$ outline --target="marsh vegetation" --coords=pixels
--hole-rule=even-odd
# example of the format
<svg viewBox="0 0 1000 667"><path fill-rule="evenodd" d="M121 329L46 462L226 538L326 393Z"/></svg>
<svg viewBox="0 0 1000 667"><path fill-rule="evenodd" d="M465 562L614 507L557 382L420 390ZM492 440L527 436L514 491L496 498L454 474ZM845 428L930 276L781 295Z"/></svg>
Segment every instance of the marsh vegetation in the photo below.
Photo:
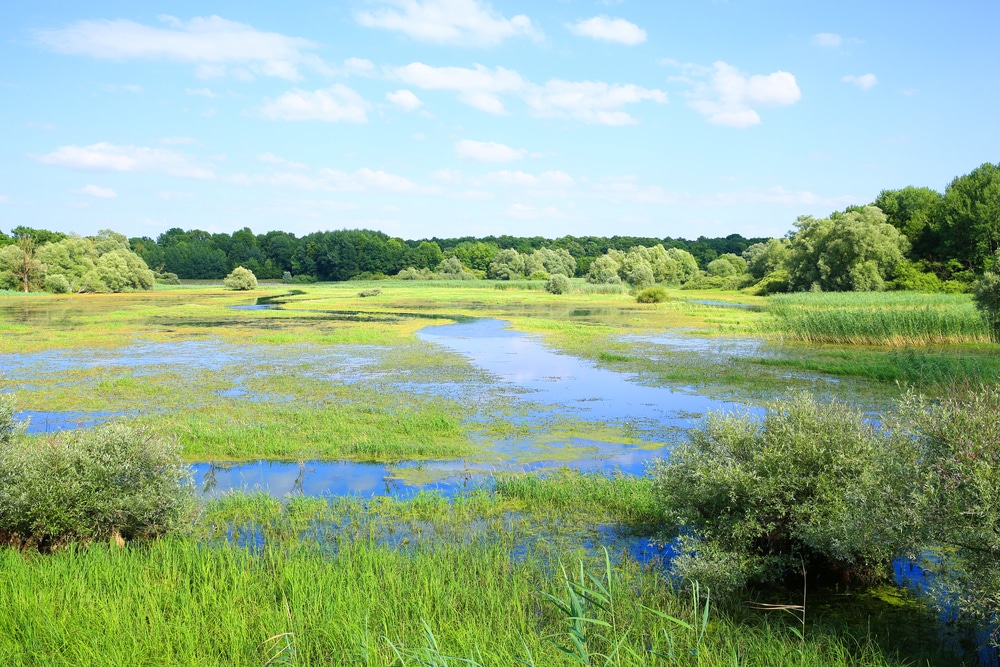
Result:
<svg viewBox="0 0 1000 667"><path fill-rule="evenodd" d="M978 636L941 622L934 600L985 628L996 608L995 471L997 398L988 385L1000 371L986 326L968 295L809 294L774 297L660 288L654 303L639 303L619 285L567 278L571 288L556 295L543 281L439 280L257 286L261 301L216 285L159 288L149 293L5 298L0 305L0 387L5 405L2 510L5 540L20 547L0 550L0 573L10 594L0 618L0 655L7 664L451 664L927 664L975 664ZM892 575L908 555L951 595L946 601L897 588ZM263 459L293 462L272 480L262 463L256 491L224 472ZM322 464L369 466L373 485L327 482ZM802 606L802 567L807 578L806 616L761 610L760 604ZM114 422L91 429L45 429L69 412L80 422ZM53 508L78 507L77 514L42 519L42 493ZM10 395L32 415L29 433L21 433ZM208 473L230 481L206 494ZM188 486L191 462L198 464L198 487Z"/></svg>

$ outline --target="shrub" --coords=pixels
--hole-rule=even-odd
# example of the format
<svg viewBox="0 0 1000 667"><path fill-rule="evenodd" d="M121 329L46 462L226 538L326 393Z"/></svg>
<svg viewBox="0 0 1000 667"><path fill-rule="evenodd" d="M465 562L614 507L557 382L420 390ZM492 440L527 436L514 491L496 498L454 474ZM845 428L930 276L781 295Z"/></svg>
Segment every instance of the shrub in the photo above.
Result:
<svg viewBox="0 0 1000 667"><path fill-rule="evenodd" d="M651 286L639 292L636 298L638 303L661 303L668 300L668 296L665 288L661 286Z"/></svg>
<svg viewBox="0 0 1000 667"><path fill-rule="evenodd" d="M160 284L167 285L181 285L179 277L176 273L168 272L154 272L155 281Z"/></svg>
<svg viewBox="0 0 1000 667"><path fill-rule="evenodd" d="M228 289L242 291L252 290L257 288L257 280L252 271L243 267L236 267L224 280L224 284Z"/></svg>
<svg viewBox="0 0 1000 667"><path fill-rule="evenodd" d="M383 292L380 288L370 288L358 292L358 297L364 298L378 296Z"/></svg>
<svg viewBox="0 0 1000 667"><path fill-rule="evenodd" d="M533 281L543 281L549 279L549 274L543 270L535 270L528 275L526 279Z"/></svg>
<svg viewBox="0 0 1000 667"><path fill-rule="evenodd" d="M973 285L973 299L990 329L991 335L994 341L1000 343L1000 274L987 272Z"/></svg>
<svg viewBox="0 0 1000 667"><path fill-rule="evenodd" d="M70 284L66 277L60 274L47 275L44 282L44 290L55 294L64 294L70 292Z"/></svg>
<svg viewBox="0 0 1000 667"><path fill-rule="evenodd" d="M282 282L286 284L291 284L293 281L293 277L290 271L284 271L282 275Z"/></svg>
<svg viewBox="0 0 1000 667"><path fill-rule="evenodd" d="M190 467L182 463L179 447L173 442L121 423L113 423L89 430L67 431L45 439L22 436L11 425L12 401L6 400L0 404L0 538L45 549L70 541L115 538L135 539L153 537L177 528L190 510L194 495Z"/></svg>
<svg viewBox="0 0 1000 667"><path fill-rule="evenodd" d="M915 540L912 515L906 507L910 486L917 473L917 446L914 438L886 433L866 420L864 414L840 403L820 404L806 394L773 405L761 420L749 414L710 414L704 427L691 431L689 441L677 447L668 459L653 466L654 485L672 530L680 531L678 556L672 564L679 575L701 581L720 591L736 589L750 582L767 583L782 582L805 567L810 575L821 574L843 580L872 581L888 576L890 562Z"/></svg>
<svg viewBox="0 0 1000 667"><path fill-rule="evenodd" d="M545 290L552 294L565 294L570 292L571 288L571 283L569 278L565 275L557 273L548 278L545 284Z"/></svg>
<svg viewBox="0 0 1000 667"><path fill-rule="evenodd" d="M748 290L754 294L762 296L766 296L778 293L783 293L788 291L790 283L790 275L786 270L780 269L766 275L755 285Z"/></svg>
<svg viewBox="0 0 1000 667"><path fill-rule="evenodd" d="M311 284L317 282L317 278L311 275L307 274L299 274L294 277L292 281L295 284Z"/></svg>

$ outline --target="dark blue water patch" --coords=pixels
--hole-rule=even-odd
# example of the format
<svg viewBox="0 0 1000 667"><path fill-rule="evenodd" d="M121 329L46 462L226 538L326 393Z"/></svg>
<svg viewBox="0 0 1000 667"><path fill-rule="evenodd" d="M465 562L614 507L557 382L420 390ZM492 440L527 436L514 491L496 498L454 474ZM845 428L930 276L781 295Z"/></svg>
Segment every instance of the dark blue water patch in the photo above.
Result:
<svg viewBox="0 0 1000 667"><path fill-rule="evenodd" d="M127 416L126 413L105 412L67 411L40 411L26 410L15 412L14 417L18 420L28 420L27 433L32 434L42 434L82 428L87 428L122 417Z"/></svg>
<svg viewBox="0 0 1000 667"><path fill-rule="evenodd" d="M417 334L420 339L443 346L467 357L473 364L495 376L502 382L531 392L526 398L534 403L554 405L572 416L589 420L617 422L640 419L652 419L675 423L710 410L730 411L744 406L737 403L719 401L684 388L640 385L635 376L602 368L591 362L546 348L538 337L513 330L506 322L489 318L421 329Z"/></svg>

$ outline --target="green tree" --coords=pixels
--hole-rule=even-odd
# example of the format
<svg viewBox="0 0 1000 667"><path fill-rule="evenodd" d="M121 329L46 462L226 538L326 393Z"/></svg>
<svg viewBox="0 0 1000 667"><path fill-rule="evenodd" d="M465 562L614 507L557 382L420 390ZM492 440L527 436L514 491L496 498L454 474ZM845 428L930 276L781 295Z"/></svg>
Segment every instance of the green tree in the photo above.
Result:
<svg viewBox="0 0 1000 667"><path fill-rule="evenodd" d="M941 244L947 257L957 259L969 270L982 272L1000 248L1000 164L985 163L968 174L955 178L947 188L942 202L941 225L939 232Z"/></svg>
<svg viewBox="0 0 1000 667"><path fill-rule="evenodd" d="M757 243L747 248L742 255L746 262L747 271L755 280L761 280L767 275L779 270L785 269L789 254L788 247L788 239L773 238L763 243Z"/></svg>
<svg viewBox="0 0 1000 667"><path fill-rule="evenodd" d="M898 190L882 190L873 204L886 214L888 222L905 235L911 244L911 256L915 258L931 258L939 254L937 232L940 221L943 197L940 193L929 188L909 186Z"/></svg>
<svg viewBox="0 0 1000 667"><path fill-rule="evenodd" d="M801 216L796 223L798 230L790 240L787 264L793 290L820 289L826 291L879 291L885 288L885 281L892 277L909 246L905 236L887 222L885 214L876 207L868 206L822 219Z"/></svg>
<svg viewBox="0 0 1000 667"><path fill-rule="evenodd" d="M249 270L243 267L236 267L224 280L224 284L228 289L242 291L252 290L257 288L257 280L255 275Z"/></svg>
<svg viewBox="0 0 1000 667"><path fill-rule="evenodd" d="M5 285L18 289L26 293L38 288L44 279L45 267L35 256L35 242L32 236L20 236L16 244L6 246L0 250L0 286Z"/></svg>

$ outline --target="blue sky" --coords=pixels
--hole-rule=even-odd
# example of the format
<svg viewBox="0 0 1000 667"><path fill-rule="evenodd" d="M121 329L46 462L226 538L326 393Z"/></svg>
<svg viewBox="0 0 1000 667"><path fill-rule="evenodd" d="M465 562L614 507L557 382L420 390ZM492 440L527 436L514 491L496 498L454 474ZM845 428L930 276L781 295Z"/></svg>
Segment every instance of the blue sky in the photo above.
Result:
<svg viewBox="0 0 1000 667"><path fill-rule="evenodd" d="M996 36L1000 5L989 2L860 2L814 3L757 0L597 1L362 0L341 2L35 2L0 7L0 230L24 225L89 234L108 227L132 236L155 236L169 227L294 232L364 227L407 238L497 234L534 235L752 236L784 234L800 214L824 215L850 204L869 202L884 188L920 185L942 190L953 177L1000 158L1000 50Z"/></svg>

